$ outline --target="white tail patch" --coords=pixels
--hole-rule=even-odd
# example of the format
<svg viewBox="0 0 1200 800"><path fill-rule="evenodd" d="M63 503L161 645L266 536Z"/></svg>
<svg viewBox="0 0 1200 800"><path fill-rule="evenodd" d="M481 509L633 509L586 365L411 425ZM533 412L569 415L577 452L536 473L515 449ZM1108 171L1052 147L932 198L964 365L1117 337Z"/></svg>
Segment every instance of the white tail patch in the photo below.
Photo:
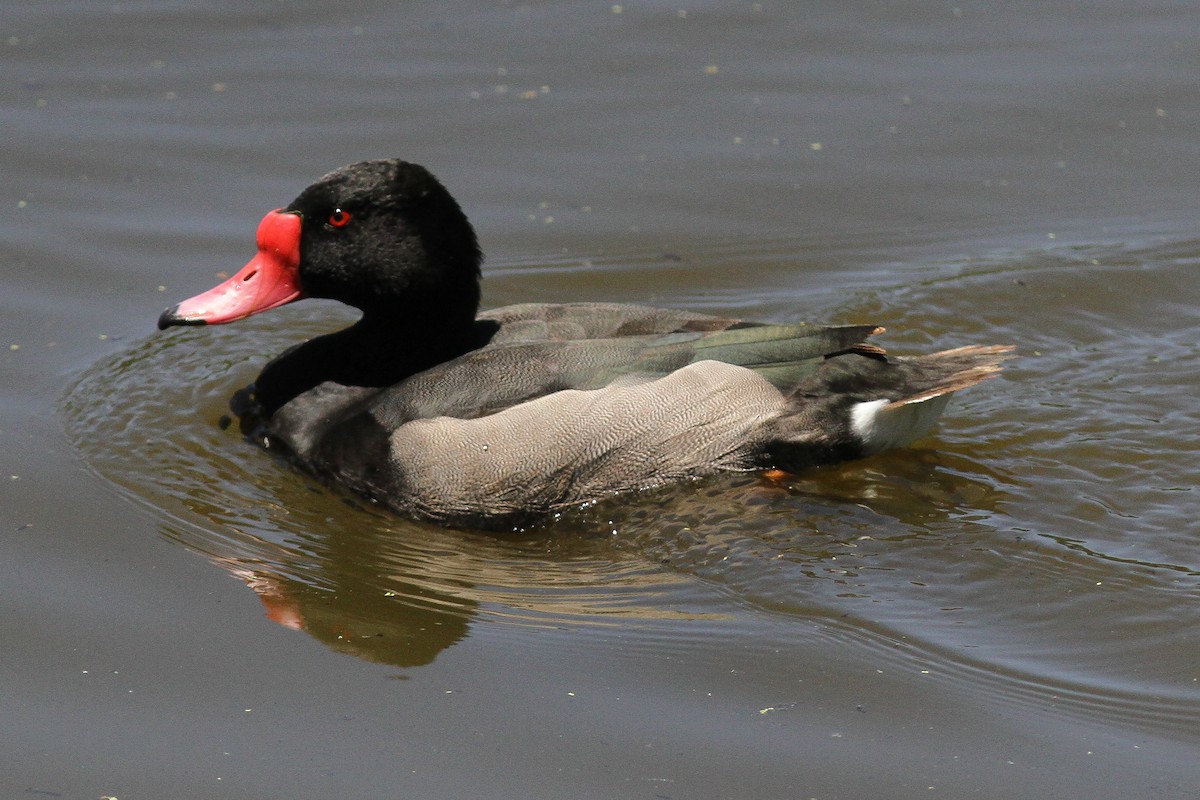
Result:
<svg viewBox="0 0 1200 800"><path fill-rule="evenodd" d="M908 399L893 403L885 399L857 403L851 408L850 416L851 431L860 439L867 453L902 447L928 434L934 426L948 403L951 393L947 393L916 399Z"/></svg>

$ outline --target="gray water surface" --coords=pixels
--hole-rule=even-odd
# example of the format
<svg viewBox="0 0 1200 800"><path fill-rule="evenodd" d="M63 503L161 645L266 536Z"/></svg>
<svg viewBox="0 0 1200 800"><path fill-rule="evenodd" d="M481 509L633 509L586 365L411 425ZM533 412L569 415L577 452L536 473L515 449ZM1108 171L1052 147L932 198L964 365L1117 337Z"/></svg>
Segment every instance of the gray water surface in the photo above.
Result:
<svg viewBox="0 0 1200 800"><path fill-rule="evenodd" d="M0 188L0 585L0 797L239 798L1194 798L1200 790L1197 323L1200 8L1184 4L676 3L28 3L0 12L2 169ZM354 318L336 305L311 301L225 327L154 332L158 311L235 271L251 256L256 222L333 166L386 155L422 162L442 178L473 219L486 252L485 304L582 300L643 302L773 321L878 322L891 352L920 352L972 343L1015 343L1023 356L999 378L959 396L935 435L908 450L775 481L749 476L692 483L584 509L546 526L502 537L416 525L306 477L219 424L229 396L282 348Z"/></svg>

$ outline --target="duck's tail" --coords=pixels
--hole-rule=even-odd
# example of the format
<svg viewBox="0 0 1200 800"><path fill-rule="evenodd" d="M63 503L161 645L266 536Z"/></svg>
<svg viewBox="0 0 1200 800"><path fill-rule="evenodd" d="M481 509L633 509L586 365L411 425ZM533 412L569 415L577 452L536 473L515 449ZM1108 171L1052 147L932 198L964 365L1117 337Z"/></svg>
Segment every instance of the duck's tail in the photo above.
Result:
<svg viewBox="0 0 1200 800"><path fill-rule="evenodd" d="M715 330L677 331L652 338L634 355L627 349L616 349L612 367L600 370L589 360L589 380L572 383L575 387L597 388L618 382L633 383L661 377L698 361L718 361L750 369L782 393L782 411L766 420L758 431L765 465L790 470L855 458L906 445L930 432L953 393L995 376L1014 348L1006 345L968 346L917 357L893 357L866 339L885 330L875 325L814 326L810 325L763 325L740 323Z"/></svg>
<svg viewBox="0 0 1200 800"><path fill-rule="evenodd" d="M907 445L930 432L953 393L995 376L1014 348L1006 345L968 346L917 357L890 357L873 345L860 344L830 356L789 394L784 412L771 422L769 456L775 467L795 469L854 458Z"/></svg>

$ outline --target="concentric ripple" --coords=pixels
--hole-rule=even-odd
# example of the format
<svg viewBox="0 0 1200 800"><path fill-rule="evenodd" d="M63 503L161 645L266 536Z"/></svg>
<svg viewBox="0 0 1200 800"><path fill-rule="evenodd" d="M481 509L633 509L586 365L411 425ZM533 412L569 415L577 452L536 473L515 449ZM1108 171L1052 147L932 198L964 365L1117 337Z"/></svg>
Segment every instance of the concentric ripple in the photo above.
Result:
<svg viewBox="0 0 1200 800"><path fill-rule="evenodd" d="M522 637L546 630L612 629L632 651L698 648L734 630L759 629L765 641L816 646L849 639L868 644L884 668L917 669L994 699L1175 732L1200 726L1200 705L1190 668L1161 654L1180 628L1196 629L1200 574L1194 518L1185 508L1199 480L1196 402L1181 403L1197 373L1197 302L1156 305L1138 328L1117 307L1161 297L1161 284L1186 285L1195 267L1196 248L1177 244L1009 254L932 268L931 277L888 290L858 290L829 320L886 323L890 349L920 351L972 343L1016 343L1024 356L1003 377L965 394L952 404L938 436L910 449L773 482L752 475L699 481L577 510L536 529L501 536L445 530L410 522L309 478L219 423L231 392L252 380L267 355L334 325L318 310L289 310L229 327L188 329L152 336L83 374L62 403L69 433L89 467L158 519L163 535L205 555L254 587L272 618L362 658L408 666L425 664L484 622L495 635ZM1025 315L1025 296L1034 291L1062 296L1061 314L1044 302ZM919 265L899 265L891 271L916 278Z"/></svg>

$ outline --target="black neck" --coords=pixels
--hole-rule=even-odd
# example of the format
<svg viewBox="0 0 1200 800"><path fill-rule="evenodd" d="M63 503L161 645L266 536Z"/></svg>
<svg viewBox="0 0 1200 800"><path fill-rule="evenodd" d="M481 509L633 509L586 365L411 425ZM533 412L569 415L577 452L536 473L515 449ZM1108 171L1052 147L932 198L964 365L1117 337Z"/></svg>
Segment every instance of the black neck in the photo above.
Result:
<svg viewBox="0 0 1200 800"><path fill-rule="evenodd" d="M359 322L344 330L318 337L289 349L268 363L261 372L255 384L255 395L263 412L269 416L298 395L326 381L348 386L384 387L394 384L416 373L457 357L486 343L491 333L471 320L438 320L435 324L424 315L414 315L400 320L390 314L386 320L378 314L366 314Z"/></svg>

